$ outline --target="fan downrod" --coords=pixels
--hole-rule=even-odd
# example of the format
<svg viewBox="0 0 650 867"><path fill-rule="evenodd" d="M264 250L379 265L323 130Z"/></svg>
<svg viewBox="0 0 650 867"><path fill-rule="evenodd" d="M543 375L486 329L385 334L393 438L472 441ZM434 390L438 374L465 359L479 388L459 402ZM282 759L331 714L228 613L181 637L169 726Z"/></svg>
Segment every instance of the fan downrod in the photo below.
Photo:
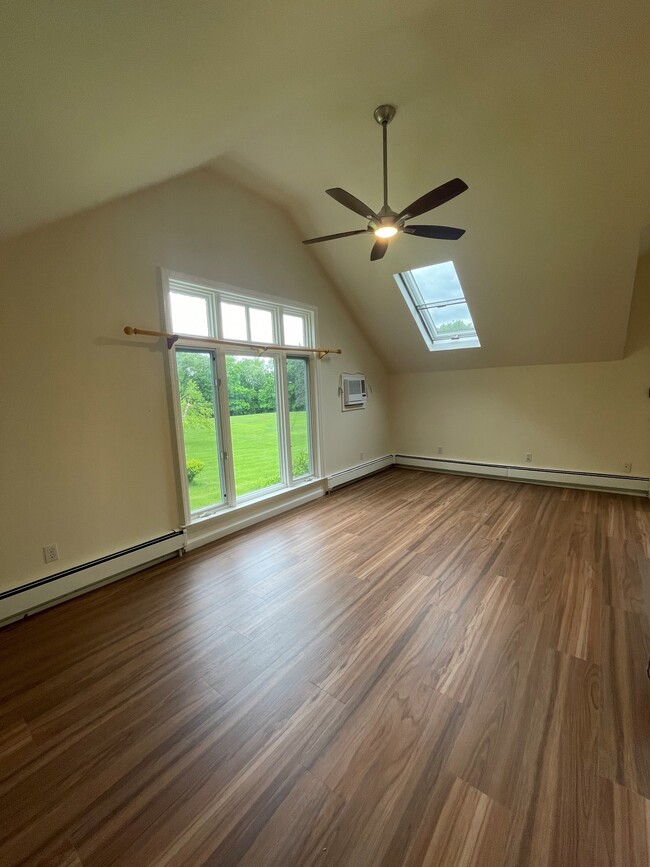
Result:
<svg viewBox="0 0 650 867"><path fill-rule="evenodd" d="M390 123L395 116L396 112L396 107L389 104L384 104L377 107L374 111L373 116L376 122L380 125L386 125Z"/></svg>

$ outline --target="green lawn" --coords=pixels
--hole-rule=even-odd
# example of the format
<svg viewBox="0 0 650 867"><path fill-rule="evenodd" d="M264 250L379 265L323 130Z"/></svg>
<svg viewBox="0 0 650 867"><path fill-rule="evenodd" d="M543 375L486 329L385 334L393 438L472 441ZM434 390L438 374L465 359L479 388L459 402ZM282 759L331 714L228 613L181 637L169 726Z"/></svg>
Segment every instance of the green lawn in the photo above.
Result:
<svg viewBox="0 0 650 867"><path fill-rule="evenodd" d="M280 478L276 413L265 413L252 415L234 416L230 419L233 443L236 492L238 496L278 483ZM220 502L217 452L214 429L194 428L185 431L186 459L202 461L206 465L189 486L191 506L192 511ZM295 475L306 473L306 457L308 453L308 432L306 411L290 412L292 456Z"/></svg>

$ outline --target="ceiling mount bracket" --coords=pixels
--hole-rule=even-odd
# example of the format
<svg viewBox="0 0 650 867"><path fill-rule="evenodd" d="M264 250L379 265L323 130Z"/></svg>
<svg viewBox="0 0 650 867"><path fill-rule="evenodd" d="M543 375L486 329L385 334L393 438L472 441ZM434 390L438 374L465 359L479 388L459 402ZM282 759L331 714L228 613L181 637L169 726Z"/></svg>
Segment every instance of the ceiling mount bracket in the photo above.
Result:
<svg viewBox="0 0 650 867"><path fill-rule="evenodd" d="M381 125L389 124L395 116L396 112L396 107L389 104L384 104L377 107L374 111L373 116L377 123Z"/></svg>

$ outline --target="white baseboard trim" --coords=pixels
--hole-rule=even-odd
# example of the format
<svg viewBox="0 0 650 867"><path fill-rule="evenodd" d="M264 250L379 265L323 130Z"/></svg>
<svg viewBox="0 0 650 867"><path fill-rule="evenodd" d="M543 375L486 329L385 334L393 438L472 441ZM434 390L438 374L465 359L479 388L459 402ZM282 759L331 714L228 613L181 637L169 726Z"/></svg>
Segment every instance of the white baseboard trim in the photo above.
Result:
<svg viewBox="0 0 650 867"><path fill-rule="evenodd" d="M386 455L334 473L327 477L328 487L330 491L340 486L344 485L363 477L374 473L393 465L395 462L395 455Z"/></svg>
<svg viewBox="0 0 650 867"><path fill-rule="evenodd" d="M326 483L324 479L315 479L297 488L284 490L267 498L239 506L221 514L189 526L186 531L187 535L186 549L190 551L220 539L252 525L268 519L324 496L326 492Z"/></svg>
<svg viewBox="0 0 650 867"><path fill-rule="evenodd" d="M27 583L0 593L0 624L6 623L96 588L100 585L126 576L171 555L184 547L186 537L182 531L176 530L163 536L132 547Z"/></svg>
<svg viewBox="0 0 650 867"><path fill-rule="evenodd" d="M473 476L485 476L522 482L606 491L636 495L647 495L650 488L650 479L643 477L563 470L482 463L478 462L448 460L430 457L395 454L395 462L397 466L424 469L438 472L455 473Z"/></svg>

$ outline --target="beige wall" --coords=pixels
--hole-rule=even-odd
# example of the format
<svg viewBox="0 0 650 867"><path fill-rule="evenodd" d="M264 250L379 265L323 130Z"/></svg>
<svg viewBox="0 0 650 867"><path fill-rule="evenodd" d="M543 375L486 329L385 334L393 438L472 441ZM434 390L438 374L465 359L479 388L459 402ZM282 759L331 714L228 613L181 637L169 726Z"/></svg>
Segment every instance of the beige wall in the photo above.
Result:
<svg viewBox="0 0 650 867"><path fill-rule="evenodd" d="M320 361L325 473L357 464L362 451L366 460L390 452L387 407L387 380L381 365L285 215L251 193L209 171L195 172L0 245L0 394L0 473L2 493L0 508L0 591L160 535L180 524L162 343L124 337L122 326L162 327L157 266L317 305L320 344L340 346L345 354ZM340 371L365 371L375 391L366 411L342 414L337 392ZM46 568L41 546L55 542L60 546L60 561Z"/></svg>
<svg viewBox="0 0 650 867"><path fill-rule="evenodd" d="M284 213L211 171L193 173L0 244L0 392L3 398L0 419L0 591L160 535L181 523L162 344L123 336L123 325L162 326L157 266L313 304L318 308L319 342L342 347L345 354L320 361L325 473L330 473L389 452L435 456L440 445L449 458L521 464L527 451L534 452L534 466L620 473L624 461L632 460L634 475L650 475L650 255L640 261L625 359L615 362L408 374L391 377L391 393L384 369ZM341 414L338 392L339 373L365 371L374 391L365 411ZM42 545L58 542L61 560L48 567L42 561Z"/></svg>
<svg viewBox="0 0 650 867"><path fill-rule="evenodd" d="M533 466L620 474L626 461L632 461L632 475L650 476L650 254L639 260L625 358L614 362L514 367L391 376L393 442L395 453L437 457L439 446L447 458L522 465L527 452L533 452Z"/></svg>

